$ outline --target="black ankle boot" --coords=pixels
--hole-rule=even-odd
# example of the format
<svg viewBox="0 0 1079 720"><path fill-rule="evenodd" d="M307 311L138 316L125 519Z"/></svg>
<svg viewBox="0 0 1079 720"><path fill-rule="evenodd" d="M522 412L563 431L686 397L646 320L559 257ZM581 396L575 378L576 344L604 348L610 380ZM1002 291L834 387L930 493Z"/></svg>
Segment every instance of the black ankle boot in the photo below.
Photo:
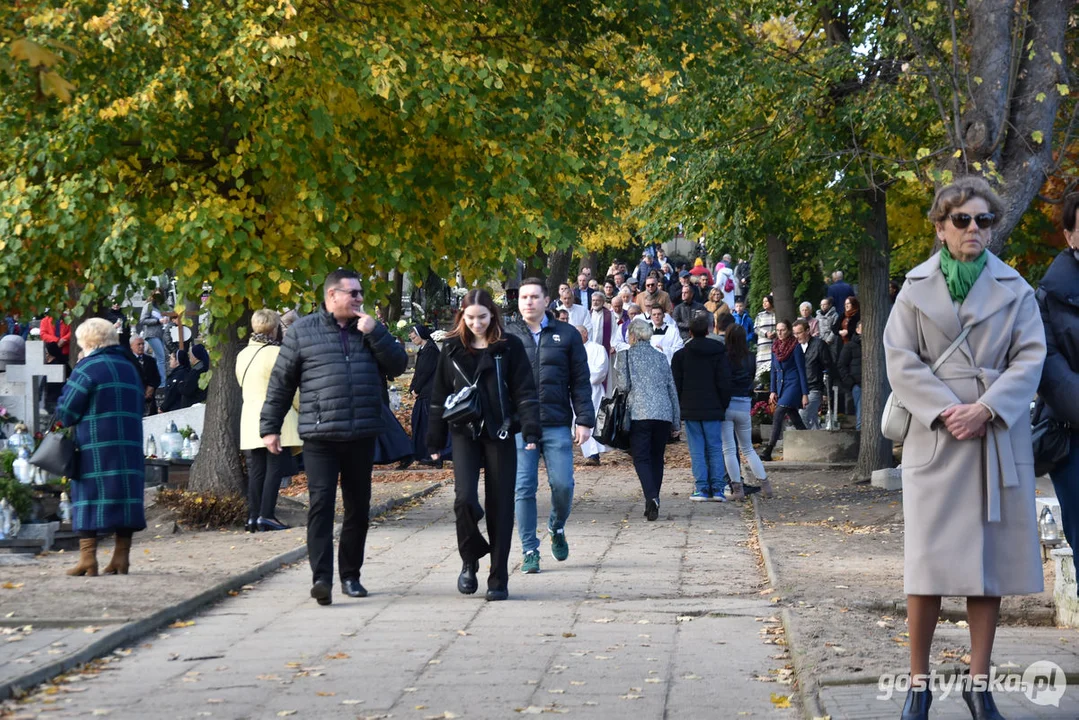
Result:
<svg viewBox="0 0 1079 720"><path fill-rule="evenodd" d="M919 690L912 687L908 692L904 706L902 711L901 720L928 720L928 712L932 702L932 692L927 688Z"/></svg>
<svg viewBox="0 0 1079 720"><path fill-rule="evenodd" d="M457 586L460 593L470 595L475 593L478 588L477 572L479 567L479 561L464 561L462 569L458 579Z"/></svg>
<svg viewBox="0 0 1079 720"><path fill-rule="evenodd" d="M962 697L971 713L973 720L1005 720L996 707L995 702L989 690L981 691L964 689L962 692Z"/></svg>
<svg viewBox="0 0 1079 720"><path fill-rule="evenodd" d="M770 444L768 444L763 451L759 456L762 461L771 461L773 460L772 456L773 446Z"/></svg>

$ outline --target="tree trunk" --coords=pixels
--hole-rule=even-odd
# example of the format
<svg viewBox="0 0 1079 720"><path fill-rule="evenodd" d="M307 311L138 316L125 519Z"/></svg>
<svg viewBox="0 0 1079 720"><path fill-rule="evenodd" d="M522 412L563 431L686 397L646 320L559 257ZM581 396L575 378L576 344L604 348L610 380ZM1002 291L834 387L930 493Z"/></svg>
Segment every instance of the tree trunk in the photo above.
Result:
<svg viewBox="0 0 1079 720"><path fill-rule="evenodd" d="M771 291L773 296L776 319L791 322L797 317L792 276L790 255L785 240L774 234L767 234L767 240L768 262L771 281Z"/></svg>
<svg viewBox="0 0 1079 720"><path fill-rule="evenodd" d="M594 252L584 252L581 257L581 261L580 265L581 269L587 267L592 270L592 278L597 279L602 286L603 279L599 274L604 272L606 268L597 268L598 255Z"/></svg>
<svg viewBox="0 0 1079 720"><path fill-rule="evenodd" d="M525 263L525 269L523 277L543 277L548 271L548 254L543 250L541 245L537 242L536 250L531 257L526 258L522 258Z"/></svg>
<svg viewBox="0 0 1079 720"><path fill-rule="evenodd" d="M560 284L567 282L567 275L572 258L572 252L569 250L556 250L549 255L547 285L549 297L553 299L558 298L558 289Z"/></svg>
<svg viewBox="0 0 1079 720"><path fill-rule="evenodd" d="M207 401L200 450L191 469L189 490L215 494L246 494L246 479L243 472L239 446L242 394L235 375L237 353L247 344L238 337L237 328L249 326L251 313L248 309L236 323L226 327L218 338L221 355L212 372Z"/></svg>
<svg viewBox="0 0 1079 720"><path fill-rule="evenodd" d="M391 294L386 305L385 318L388 324L395 324L402 316L402 302L404 273L395 269L392 284Z"/></svg>
<svg viewBox="0 0 1079 720"><path fill-rule="evenodd" d="M858 460L854 474L855 481L869 479L874 470L893 467L892 443L882 436L880 426L884 403L890 389L886 371L883 342L884 328L890 312L889 293L890 243L887 222L886 193L882 190L871 191L866 199L869 209L866 225L868 237L859 249L859 292L862 332L861 437Z"/></svg>

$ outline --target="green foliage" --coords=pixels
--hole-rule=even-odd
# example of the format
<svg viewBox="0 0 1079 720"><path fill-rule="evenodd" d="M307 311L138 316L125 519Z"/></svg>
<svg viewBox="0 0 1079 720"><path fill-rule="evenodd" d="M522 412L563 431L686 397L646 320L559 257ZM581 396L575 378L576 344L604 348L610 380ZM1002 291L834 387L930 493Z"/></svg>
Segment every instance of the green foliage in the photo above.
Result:
<svg viewBox="0 0 1079 720"><path fill-rule="evenodd" d="M158 491L156 502L175 511L179 522L187 527L209 529L235 527L243 524L247 517L247 501L242 495L218 495L180 490L176 489L163 488Z"/></svg>
<svg viewBox="0 0 1079 720"><path fill-rule="evenodd" d="M13 465L17 457L17 453L9 449L0 450L0 475L7 477L13 477Z"/></svg>
<svg viewBox="0 0 1079 720"><path fill-rule="evenodd" d="M32 508L32 490L30 486L20 483L13 475L13 465L17 457L16 453L10 450L2 450L0 454L0 499L7 499L14 509L20 520L25 521L29 519Z"/></svg>

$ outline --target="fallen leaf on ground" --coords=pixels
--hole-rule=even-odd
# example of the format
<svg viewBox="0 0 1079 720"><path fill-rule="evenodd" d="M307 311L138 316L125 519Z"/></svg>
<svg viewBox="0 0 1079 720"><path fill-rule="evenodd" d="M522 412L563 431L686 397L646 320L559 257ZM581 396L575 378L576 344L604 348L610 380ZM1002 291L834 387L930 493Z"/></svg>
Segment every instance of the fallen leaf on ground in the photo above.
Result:
<svg viewBox="0 0 1079 720"><path fill-rule="evenodd" d="M173 623L168 626L170 628L183 628L193 626L197 623L193 619L188 621L177 621Z"/></svg>
<svg viewBox="0 0 1079 720"><path fill-rule="evenodd" d="M324 659L332 660L336 660L349 659L350 655L346 653L342 652L338 652L333 654L327 654Z"/></svg>
<svg viewBox="0 0 1079 720"><path fill-rule="evenodd" d="M791 708L790 696L786 695L780 695L772 692L771 697L771 701L775 708L781 709Z"/></svg>

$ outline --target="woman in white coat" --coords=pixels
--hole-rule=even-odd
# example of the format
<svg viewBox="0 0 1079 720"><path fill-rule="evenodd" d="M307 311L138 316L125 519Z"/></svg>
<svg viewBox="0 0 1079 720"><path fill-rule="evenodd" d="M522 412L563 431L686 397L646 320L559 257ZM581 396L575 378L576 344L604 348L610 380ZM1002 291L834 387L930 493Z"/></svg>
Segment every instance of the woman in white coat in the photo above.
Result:
<svg viewBox="0 0 1079 720"><path fill-rule="evenodd" d="M248 475L248 519L246 525L247 532L282 530L288 527L276 519L275 509L286 457L284 453L271 455L261 439L259 429L259 416L265 400L270 376L280 350L282 331L280 316L272 310L260 309L253 314L251 324L253 332L247 346L237 354L235 371L242 393L240 449L245 452ZM294 448L302 445L298 432L297 399L286 416L281 431L281 445L285 448Z"/></svg>
<svg viewBox="0 0 1079 720"><path fill-rule="evenodd" d="M909 273L888 320L884 337L888 377L894 393L912 416L904 446L902 474L905 533L905 569L912 684L902 716L905 720L927 719L932 692L924 683L942 596L966 596L971 640L970 677L975 681L988 677L1001 596L1041 592L1043 583L1036 515L1029 407L1037 388L1046 351L1044 331L1031 287L1010 267L986 249L1003 206L984 179L964 178L938 192L930 212L942 249ZM1001 718L990 693L965 687L962 694L975 720ZM968 326L970 333L934 374L931 367Z"/></svg>

